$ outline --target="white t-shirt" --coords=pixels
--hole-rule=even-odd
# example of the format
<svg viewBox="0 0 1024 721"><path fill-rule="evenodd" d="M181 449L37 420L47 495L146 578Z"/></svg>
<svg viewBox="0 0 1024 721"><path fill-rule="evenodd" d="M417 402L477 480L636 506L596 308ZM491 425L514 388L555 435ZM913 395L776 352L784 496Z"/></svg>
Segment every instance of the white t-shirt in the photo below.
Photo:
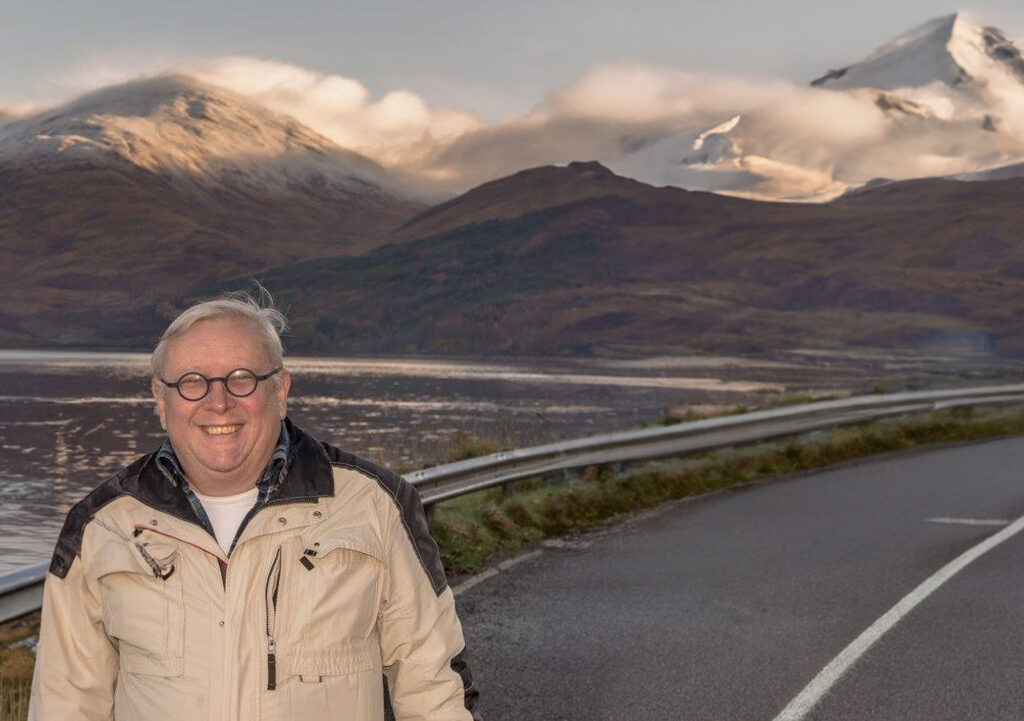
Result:
<svg viewBox="0 0 1024 721"><path fill-rule="evenodd" d="M242 493L230 496L212 497L200 494L193 489L207 514L215 532L216 539L226 554L229 550L243 519L255 504L259 490L254 487Z"/></svg>

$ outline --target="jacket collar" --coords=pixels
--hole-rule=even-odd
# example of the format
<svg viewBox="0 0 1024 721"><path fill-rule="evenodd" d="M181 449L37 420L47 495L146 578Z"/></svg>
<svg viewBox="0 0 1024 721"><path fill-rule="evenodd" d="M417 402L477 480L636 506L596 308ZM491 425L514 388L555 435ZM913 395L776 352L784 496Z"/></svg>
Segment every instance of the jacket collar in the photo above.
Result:
<svg viewBox="0 0 1024 721"><path fill-rule="evenodd" d="M256 483L261 501L265 502L280 486L291 464L290 440L289 431L282 420L276 447ZM155 462L158 468L172 485L181 485L188 494L189 484L168 436L156 453Z"/></svg>
<svg viewBox="0 0 1024 721"><path fill-rule="evenodd" d="M287 448L292 461L283 465L283 477L268 494L267 503L307 502L314 504L319 497L334 495L333 475L329 458L323 443L303 431L286 418L283 422L282 435L286 434ZM161 463L166 463L168 457L159 450L142 459L138 474L130 474L121 481L124 491L151 507L189 521L202 524L189 501L181 478L174 478L173 467L170 474L161 469Z"/></svg>

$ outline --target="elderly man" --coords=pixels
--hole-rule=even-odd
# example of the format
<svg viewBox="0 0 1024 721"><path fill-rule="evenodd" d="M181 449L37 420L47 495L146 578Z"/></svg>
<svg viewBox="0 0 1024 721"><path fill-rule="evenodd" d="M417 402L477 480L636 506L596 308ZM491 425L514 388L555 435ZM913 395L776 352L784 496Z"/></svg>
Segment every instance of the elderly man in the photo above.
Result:
<svg viewBox="0 0 1024 721"><path fill-rule="evenodd" d="M29 715L32 720L105 719L214 721L262 719L378 721L384 717L382 676L387 678L394 714L400 720L473 721L476 695L463 655L465 645L451 594L416 491L396 475L307 435L285 417L290 378L282 363L283 315L247 296L235 294L195 305L171 323L153 354L152 390L166 439L159 451L142 457L97 488L71 510L58 541L44 592L43 619Z"/></svg>

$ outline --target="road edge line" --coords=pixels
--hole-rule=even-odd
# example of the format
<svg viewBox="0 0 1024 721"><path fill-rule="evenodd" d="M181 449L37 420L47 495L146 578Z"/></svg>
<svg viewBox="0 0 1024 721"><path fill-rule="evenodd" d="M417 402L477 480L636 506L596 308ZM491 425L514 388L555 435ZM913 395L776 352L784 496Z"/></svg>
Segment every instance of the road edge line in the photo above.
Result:
<svg viewBox="0 0 1024 721"><path fill-rule="evenodd" d="M502 571L506 571L517 564L542 554L542 550L535 550L504 561L490 568L467 579L452 589L453 595L457 597L471 588L487 579L497 575Z"/></svg>
<svg viewBox="0 0 1024 721"><path fill-rule="evenodd" d="M963 553L920 584L863 632L838 655L775 717L773 721L801 721L866 651L920 603L969 564L1024 529L1024 515L1006 527Z"/></svg>

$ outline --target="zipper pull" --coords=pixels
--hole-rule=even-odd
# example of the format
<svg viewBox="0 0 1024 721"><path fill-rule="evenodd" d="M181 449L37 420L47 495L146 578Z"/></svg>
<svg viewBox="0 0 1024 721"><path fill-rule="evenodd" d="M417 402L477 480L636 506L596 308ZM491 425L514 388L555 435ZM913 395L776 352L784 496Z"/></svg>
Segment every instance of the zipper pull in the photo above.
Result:
<svg viewBox="0 0 1024 721"><path fill-rule="evenodd" d="M317 550L310 548L303 550L303 554L300 558L300 562L303 567L310 571L314 569L315 565L310 558L317 556Z"/></svg>
<svg viewBox="0 0 1024 721"><path fill-rule="evenodd" d="M156 579L161 580L168 580L174 572L173 559L169 566L163 566L149 554L144 544L138 543L134 543L135 547L146 562L151 568Z"/></svg>
<svg viewBox="0 0 1024 721"><path fill-rule="evenodd" d="M270 637L268 640L268 690L276 690L276 643L274 638Z"/></svg>

